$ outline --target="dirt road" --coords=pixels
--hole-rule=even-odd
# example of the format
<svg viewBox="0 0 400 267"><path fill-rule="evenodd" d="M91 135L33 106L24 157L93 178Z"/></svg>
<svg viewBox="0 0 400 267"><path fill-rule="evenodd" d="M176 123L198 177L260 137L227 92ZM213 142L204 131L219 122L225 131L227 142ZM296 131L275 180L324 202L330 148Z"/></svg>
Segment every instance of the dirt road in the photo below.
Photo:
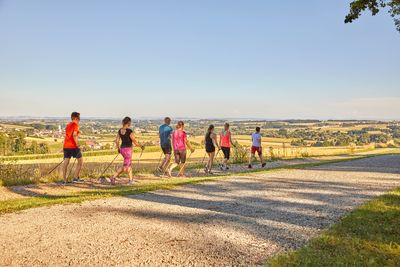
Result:
<svg viewBox="0 0 400 267"><path fill-rule="evenodd" d="M283 250L299 247L312 237L335 222L348 211L373 197L400 185L400 155L389 155L348 162L326 165L305 170L294 170L233 177L228 180L186 186L167 191L158 191L125 198L114 198L89 202L78 205L56 206L37 208L0 216L0 266L187 266L252 266L263 265L269 257Z"/></svg>

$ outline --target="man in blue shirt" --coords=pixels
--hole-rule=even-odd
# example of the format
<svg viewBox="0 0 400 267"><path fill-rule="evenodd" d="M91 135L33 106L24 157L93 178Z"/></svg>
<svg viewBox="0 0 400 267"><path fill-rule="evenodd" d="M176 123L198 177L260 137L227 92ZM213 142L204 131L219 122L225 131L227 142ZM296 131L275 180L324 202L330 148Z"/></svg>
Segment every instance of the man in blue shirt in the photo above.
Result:
<svg viewBox="0 0 400 267"><path fill-rule="evenodd" d="M159 127L160 146L165 156L158 169L159 172L164 173L165 170L168 166L170 162L172 149L171 140L171 135L173 131L172 127L170 126L171 120L168 116L164 120L164 124Z"/></svg>

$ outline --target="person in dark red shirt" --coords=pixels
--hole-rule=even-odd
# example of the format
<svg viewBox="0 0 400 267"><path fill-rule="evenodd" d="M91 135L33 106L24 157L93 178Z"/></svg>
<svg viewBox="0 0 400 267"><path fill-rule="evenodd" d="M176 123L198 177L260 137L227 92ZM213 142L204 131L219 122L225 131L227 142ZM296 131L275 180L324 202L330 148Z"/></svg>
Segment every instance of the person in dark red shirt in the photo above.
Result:
<svg viewBox="0 0 400 267"><path fill-rule="evenodd" d="M75 182L81 181L79 177L83 162L82 154L79 147L78 138L80 133L79 128L80 117L80 113L76 112L72 112L71 117L72 122L67 125L65 131L65 136L63 149L64 153L64 159L63 172L64 184L68 183L67 178L67 173L68 167L71 157L76 158L77 160L77 166L75 170L75 174L73 180Z"/></svg>

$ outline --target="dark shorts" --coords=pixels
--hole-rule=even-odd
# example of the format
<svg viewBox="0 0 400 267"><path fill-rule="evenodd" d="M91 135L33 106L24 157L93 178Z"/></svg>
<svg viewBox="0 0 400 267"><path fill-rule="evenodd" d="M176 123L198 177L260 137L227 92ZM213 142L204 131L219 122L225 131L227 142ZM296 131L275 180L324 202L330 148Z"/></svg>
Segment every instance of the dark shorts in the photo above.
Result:
<svg viewBox="0 0 400 267"><path fill-rule="evenodd" d="M63 149L64 153L64 159L70 159L71 157L79 159L80 158L82 158L82 154L80 148L65 148Z"/></svg>
<svg viewBox="0 0 400 267"><path fill-rule="evenodd" d="M230 148L228 147L221 147L221 149L224 155L224 159L228 159L229 161L230 157Z"/></svg>
<svg viewBox="0 0 400 267"><path fill-rule="evenodd" d="M186 162L186 150L175 150L174 153L175 158L175 162L178 164L182 163L182 164Z"/></svg>
<svg viewBox="0 0 400 267"><path fill-rule="evenodd" d="M172 147L170 146L161 146L162 151L165 155L168 154L170 155L172 152Z"/></svg>
<svg viewBox="0 0 400 267"><path fill-rule="evenodd" d="M252 146L251 149L251 154L252 154L254 155L257 151L258 155L260 155L261 157L262 153L262 148L260 147Z"/></svg>
<svg viewBox="0 0 400 267"><path fill-rule="evenodd" d="M207 144L205 148L207 153L210 153L215 152L215 147L213 144L212 146L210 145L208 146Z"/></svg>

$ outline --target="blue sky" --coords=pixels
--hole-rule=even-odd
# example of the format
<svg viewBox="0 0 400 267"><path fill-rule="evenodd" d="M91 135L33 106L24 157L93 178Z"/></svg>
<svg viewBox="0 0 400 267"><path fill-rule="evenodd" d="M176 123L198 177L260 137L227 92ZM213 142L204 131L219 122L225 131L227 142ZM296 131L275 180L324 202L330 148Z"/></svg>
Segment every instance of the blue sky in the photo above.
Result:
<svg viewBox="0 0 400 267"><path fill-rule="evenodd" d="M384 12L374 17L366 14L353 24L343 24L350 0L320 1L279 1L209 0L129 1L73 0L67 1L37 0L0 0L0 116L30 115L37 116L66 116L73 110L81 111L82 116L119 117L129 115L134 117L163 116L267 118L341 118L400 119L400 34L395 31L392 19Z"/></svg>

